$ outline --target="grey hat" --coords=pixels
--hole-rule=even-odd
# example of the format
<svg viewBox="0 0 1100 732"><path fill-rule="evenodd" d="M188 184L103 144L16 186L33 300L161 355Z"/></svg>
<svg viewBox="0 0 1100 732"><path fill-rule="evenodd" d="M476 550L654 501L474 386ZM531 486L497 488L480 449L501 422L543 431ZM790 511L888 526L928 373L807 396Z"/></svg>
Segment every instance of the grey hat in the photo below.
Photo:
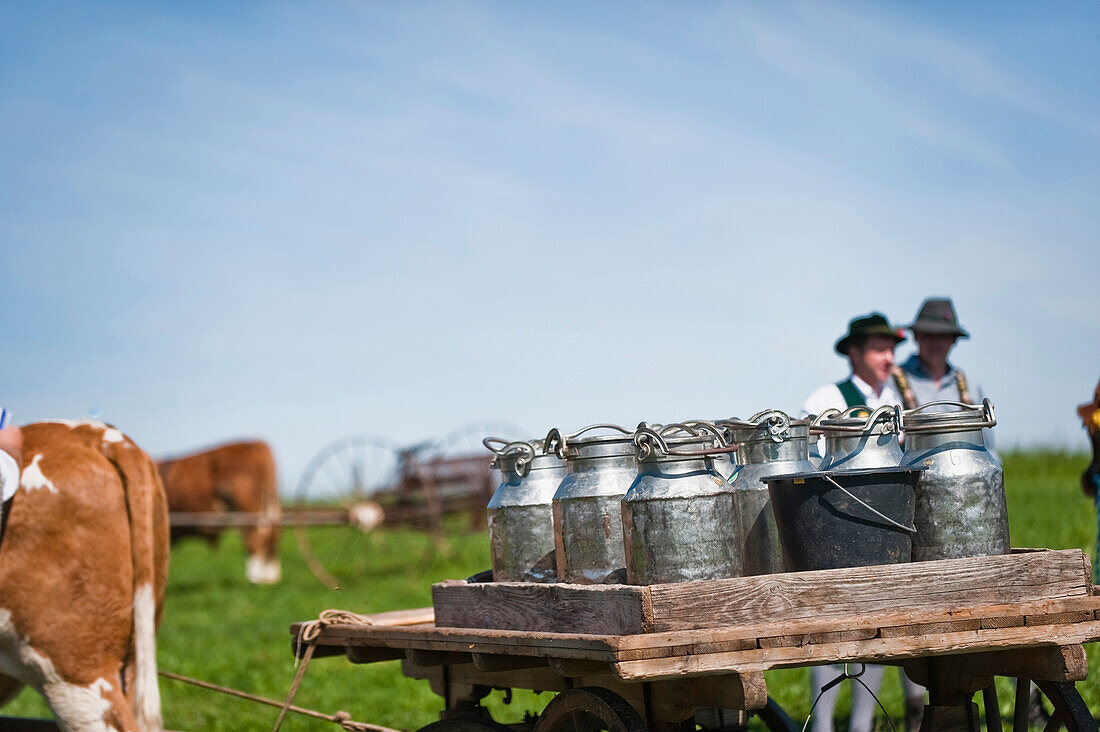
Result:
<svg viewBox="0 0 1100 732"><path fill-rule="evenodd" d="M954 335L960 338L968 338L969 334L959 325L957 316L951 300L947 298L928 298L922 304L913 323L905 327L915 333L920 332L934 334L947 334Z"/></svg>

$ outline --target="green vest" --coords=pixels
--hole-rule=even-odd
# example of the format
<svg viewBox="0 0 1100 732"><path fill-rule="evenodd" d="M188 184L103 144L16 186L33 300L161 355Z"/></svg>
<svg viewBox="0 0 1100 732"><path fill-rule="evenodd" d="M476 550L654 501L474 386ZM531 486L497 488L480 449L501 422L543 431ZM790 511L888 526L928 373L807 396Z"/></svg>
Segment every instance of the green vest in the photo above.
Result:
<svg viewBox="0 0 1100 732"><path fill-rule="evenodd" d="M852 379L847 380L836 384L846 402L847 408L864 405L866 401L859 390L854 383Z"/></svg>

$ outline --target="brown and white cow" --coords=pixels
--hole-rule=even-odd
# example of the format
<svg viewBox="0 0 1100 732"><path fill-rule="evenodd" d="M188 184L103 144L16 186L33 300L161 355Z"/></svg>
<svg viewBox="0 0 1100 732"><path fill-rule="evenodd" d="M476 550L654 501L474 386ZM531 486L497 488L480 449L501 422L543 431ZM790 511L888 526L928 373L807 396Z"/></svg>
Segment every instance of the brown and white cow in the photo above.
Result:
<svg viewBox="0 0 1100 732"><path fill-rule="evenodd" d="M257 525L244 527L242 531L249 558L246 565L246 576L252 583L273 583L279 581L281 570L278 554L279 526L281 508L277 491L275 461L270 447L260 440L227 444L184 457L162 461L158 465L168 499L170 511L183 513L214 514L228 511L254 513L260 521ZM173 543L186 536L200 536L215 544L221 528L173 526L171 533Z"/></svg>
<svg viewBox="0 0 1100 732"><path fill-rule="evenodd" d="M1082 488L1087 495L1096 497L1098 487L1100 487L1100 384L1098 384L1091 403L1078 406L1077 411L1090 437L1093 450L1093 459L1081 477Z"/></svg>
<svg viewBox="0 0 1100 732"><path fill-rule="evenodd" d="M155 653L155 631L161 613L168 568L168 520L165 496L153 461L120 431L98 422L60 422L34 423L23 428L24 445L20 486L5 508L6 515L0 539L0 705L13 697L24 684L42 693L63 731L160 730L162 726Z"/></svg>

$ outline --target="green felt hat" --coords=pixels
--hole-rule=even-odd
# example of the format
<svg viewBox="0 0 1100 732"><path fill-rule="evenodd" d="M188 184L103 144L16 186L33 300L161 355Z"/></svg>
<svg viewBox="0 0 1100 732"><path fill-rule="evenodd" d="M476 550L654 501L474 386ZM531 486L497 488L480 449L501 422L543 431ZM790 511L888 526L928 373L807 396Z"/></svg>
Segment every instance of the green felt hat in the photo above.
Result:
<svg viewBox="0 0 1100 732"><path fill-rule="evenodd" d="M873 312L869 314L852 319L849 323L848 332L835 343L835 350L839 354L847 357L847 351L852 339L865 336L881 336L894 339L895 344L904 341L905 337L897 330L892 327L887 319L882 313Z"/></svg>

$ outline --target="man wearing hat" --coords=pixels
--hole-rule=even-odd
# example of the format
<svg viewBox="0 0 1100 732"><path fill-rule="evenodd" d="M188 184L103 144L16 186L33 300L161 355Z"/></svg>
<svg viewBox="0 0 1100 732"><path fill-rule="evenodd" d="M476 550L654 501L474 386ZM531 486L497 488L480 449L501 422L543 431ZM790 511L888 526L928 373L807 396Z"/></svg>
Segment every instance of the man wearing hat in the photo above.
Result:
<svg viewBox="0 0 1100 732"><path fill-rule="evenodd" d="M968 338L969 334L960 326L952 301L948 298L928 298L922 304L913 323L906 326L912 333L919 350L893 371L893 381L902 399L903 406L908 409L934 401L956 401L979 405L985 397L979 385L969 380L963 372L947 362L949 352L959 338Z"/></svg>
<svg viewBox="0 0 1100 732"><path fill-rule="evenodd" d="M904 338L881 313L873 312L851 320L846 334L835 343L835 351L849 360L852 374L845 380L824 385L812 392L803 405L802 416L820 414L829 408L843 409L863 405L871 409L901 404L902 400L891 378L895 368L894 349ZM850 732L872 732L876 704L873 694L880 686L884 671L882 666L867 665L859 680L852 682ZM843 672L840 666L816 666L811 668L811 699L820 698L812 718L812 732L833 732L833 712L840 690L837 684L826 690L825 686ZM919 724L919 715L923 705L923 689L903 676L906 699L906 722L910 731L915 732Z"/></svg>
<svg viewBox="0 0 1100 732"><path fill-rule="evenodd" d="M894 368L894 347L906 338L891 326L885 316L876 312L850 320L847 333L835 343L835 352L848 358L851 368L851 374L847 379L820 387L807 398L803 406L804 413L816 415L830 408L843 409L864 404L872 409L882 406L902 403L900 395L894 388L891 378Z"/></svg>

